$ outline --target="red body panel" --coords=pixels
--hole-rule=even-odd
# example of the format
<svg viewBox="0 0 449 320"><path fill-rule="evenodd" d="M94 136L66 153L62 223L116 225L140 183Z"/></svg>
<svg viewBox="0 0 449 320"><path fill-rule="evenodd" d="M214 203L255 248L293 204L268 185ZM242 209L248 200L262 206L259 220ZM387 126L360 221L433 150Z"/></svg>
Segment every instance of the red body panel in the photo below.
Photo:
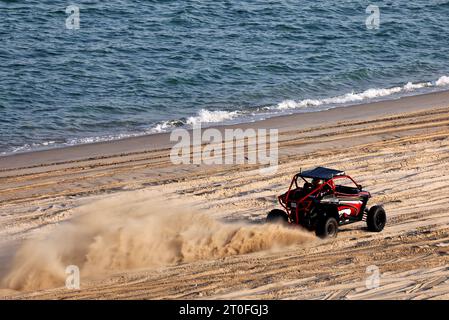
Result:
<svg viewBox="0 0 449 320"><path fill-rule="evenodd" d="M287 192L278 197L279 202L286 211L290 220L297 223L310 212L316 203L325 203L331 205L335 205L338 212L338 217L340 221L346 221L352 219L361 220L364 208L366 207L367 201L370 196L369 192L362 191L360 186L349 176L345 175L340 175L326 181L322 184L309 192L298 186L297 178L301 177L304 181L308 183L303 177L299 176L294 177ZM338 186L338 180L345 178L351 180L354 184L355 188ZM344 193L337 191L342 189L348 193Z"/></svg>

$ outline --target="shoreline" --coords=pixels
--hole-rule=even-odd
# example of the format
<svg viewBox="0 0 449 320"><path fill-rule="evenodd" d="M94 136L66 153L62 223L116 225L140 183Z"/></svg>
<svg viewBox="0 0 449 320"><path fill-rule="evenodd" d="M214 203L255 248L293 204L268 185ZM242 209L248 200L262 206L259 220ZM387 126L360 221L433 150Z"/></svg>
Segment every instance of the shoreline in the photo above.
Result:
<svg viewBox="0 0 449 320"><path fill-rule="evenodd" d="M366 103L334 108L325 110L276 116L258 121L235 124L229 124L211 125L203 128L215 128L220 130L238 128L245 129L249 128L260 129L279 129L280 133L287 130L303 130L313 126L318 126L341 121L356 121L365 120L402 113L422 111L445 106L449 101L449 90L402 97L397 99ZM170 141L170 132L151 134L114 140L59 147L41 150L36 150L0 156L0 171L58 163L95 158L102 158L117 155L133 154L170 148L175 143Z"/></svg>

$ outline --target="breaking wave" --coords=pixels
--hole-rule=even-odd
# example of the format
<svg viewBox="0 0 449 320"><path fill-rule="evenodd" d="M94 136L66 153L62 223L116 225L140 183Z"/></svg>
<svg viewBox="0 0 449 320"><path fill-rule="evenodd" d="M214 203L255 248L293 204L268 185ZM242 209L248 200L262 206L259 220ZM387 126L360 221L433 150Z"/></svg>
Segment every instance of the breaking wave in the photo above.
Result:
<svg viewBox="0 0 449 320"><path fill-rule="evenodd" d="M226 124L232 121L235 123L242 122L250 122L279 115L288 112L313 112L352 104L372 101L395 95L399 97L406 94L410 95L415 91L427 88L431 90L449 86L449 76L441 76L438 80L430 82L413 83L409 82L402 86L398 86L389 88L373 88L360 92L352 92L337 96L319 99L313 99L295 100L287 99L275 105L250 108L246 110L235 110L233 111L201 109L196 115L185 118L175 119L160 122L148 128L137 132L113 134L95 137L77 138L59 142L55 141L49 141L41 143L27 144L23 146L13 148L7 152L0 153L5 154L59 146L69 146L81 144L115 140L138 136L168 132L180 127L189 128L195 125L201 124L205 126L212 124Z"/></svg>
<svg viewBox="0 0 449 320"><path fill-rule="evenodd" d="M436 82L436 86L448 86L449 84L449 77L447 76L443 76L439 78Z"/></svg>
<svg viewBox="0 0 449 320"><path fill-rule="evenodd" d="M346 103L359 102L377 98L384 97L403 92L411 92L411 91L427 87L434 85L430 82L414 84L410 82L405 85L400 87L369 89L359 93L352 92L339 96L322 99L309 99L298 101L290 100L286 100L271 108L272 109L284 110L291 109L298 109L308 107L315 107L325 105L348 104Z"/></svg>
<svg viewBox="0 0 449 320"><path fill-rule="evenodd" d="M271 116L277 115L283 111L299 110L312 112L321 110L316 107L332 108L341 105L347 105L353 103L357 103L404 93L410 93L419 89L449 86L449 76L441 76L437 81L416 83L409 82L402 86L398 86L390 88L373 88L360 92L351 92L343 95L321 99L285 100L276 105L254 108L254 110L238 111L212 111L204 109L200 110L196 116L192 116L185 120L183 119L176 121L172 120L159 123L152 129L152 133L166 132L180 126L185 126L190 127L199 123L205 124L225 122L231 120L241 117L253 116L263 112L265 117L269 117L271 112Z"/></svg>

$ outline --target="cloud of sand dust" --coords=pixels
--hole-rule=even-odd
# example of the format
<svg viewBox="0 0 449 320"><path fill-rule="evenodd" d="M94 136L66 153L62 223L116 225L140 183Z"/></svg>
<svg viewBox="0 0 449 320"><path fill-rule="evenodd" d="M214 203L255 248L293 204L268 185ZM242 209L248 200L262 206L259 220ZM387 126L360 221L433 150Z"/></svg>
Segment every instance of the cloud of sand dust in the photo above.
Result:
<svg viewBox="0 0 449 320"><path fill-rule="evenodd" d="M253 225L241 223L223 223L213 219L206 213L189 209L184 205L164 202L146 197L133 195L132 193L99 201L80 208L74 218L68 222L62 223L43 239L34 239L26 241L16 254L10 271L3 280L2 285L14 290L34 290L64 286L66 277L65 268L69 265L77 265L81 271L81 282L83 277L101 277L108 273L140 268L148 268L193 261L217 258L266 250L311 241L314 237L304 231L283 227L279 225Z"/></svg>

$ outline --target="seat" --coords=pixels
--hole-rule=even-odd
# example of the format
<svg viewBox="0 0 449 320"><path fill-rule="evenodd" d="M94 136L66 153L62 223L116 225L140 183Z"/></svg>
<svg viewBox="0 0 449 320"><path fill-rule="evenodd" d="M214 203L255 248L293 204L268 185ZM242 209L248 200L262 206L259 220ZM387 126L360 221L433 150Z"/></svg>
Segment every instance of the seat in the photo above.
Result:
<svg viewBox="0 0 449 320"><path fill-rule="evenodd" d="M354 188L345 186L337 185L335 189L337 193L353 195L358 195L359 192L357 188Z"/></svg>

